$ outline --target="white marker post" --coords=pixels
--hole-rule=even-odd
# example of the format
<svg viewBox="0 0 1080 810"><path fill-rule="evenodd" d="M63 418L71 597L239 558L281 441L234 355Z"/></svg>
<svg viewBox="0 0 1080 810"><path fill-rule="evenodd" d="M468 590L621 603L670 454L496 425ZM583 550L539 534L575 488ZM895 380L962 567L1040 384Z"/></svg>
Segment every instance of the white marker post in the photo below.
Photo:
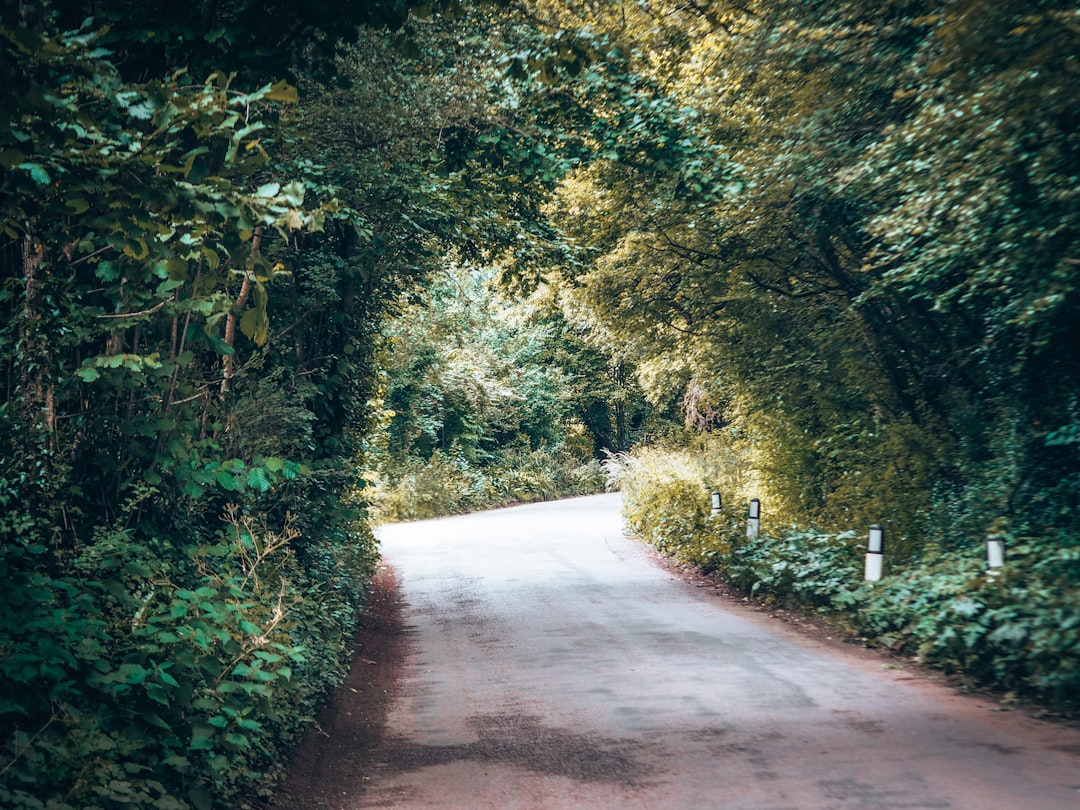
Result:
<svg viewBox="0 0 1080 810"><path fill-rule="evenodd" d="M760 530L760 500L756 498L749 500L749 508L747 528L747 535L748 539L755 539L759 536Z"/></svg>
<svg viewBox="0 0 1080 810"><path fill-rule="evenodd" d="M1004 542L1000 536L992 535L987 537L987 561L988 569L995 569L1004 566Z"/></svg>
<svg viewBox="0 0 1080 810"><path fill-rule="evenodd" d="M865 581L878 581L882 578L883 564L884 531L881 526L874 524L869 530L867 551L865 561Z"/></svg>
<svg viewBox="0 0 1080 810"><path fill-rule="evenodd" d="M711 494L711 516L715 517L721 513L721 493L717 491L713 491Z"/></svg>

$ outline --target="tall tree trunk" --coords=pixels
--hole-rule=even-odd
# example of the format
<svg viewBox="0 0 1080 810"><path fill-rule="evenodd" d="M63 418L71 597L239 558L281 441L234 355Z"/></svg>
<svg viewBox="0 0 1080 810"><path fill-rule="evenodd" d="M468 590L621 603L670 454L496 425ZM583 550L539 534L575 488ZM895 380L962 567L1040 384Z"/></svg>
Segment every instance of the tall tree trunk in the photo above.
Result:
<svg viewBox="0 0 1080 810"><path fill-rule="evenodd" d="M56 424L55 391L54 386L47 373L48 345L40 331L42 315L38 310L39 269L44 257L44 247L34 236L32 224L28 222L26 235L23 240L23 264L25 299L24 321L21 336L25 351L23 362L22 379L25 407L33 422L38 423L37 411L43 412L45 428L50 435L55 432Z"/></svg>
<svg viewBox="0 0 1080 810"><path fill-rule="evenodd" d="M252 277L250 272L245 272L240 291L229 312L226 321L224 341L230 348L234 348L238 317L252 291ZM223 376L218 397L224 400L235 371L234 354L226 354L223 359ZM258 258L260 250L263 226L256 226L253 238L251 252L252 261Z"/></svg>

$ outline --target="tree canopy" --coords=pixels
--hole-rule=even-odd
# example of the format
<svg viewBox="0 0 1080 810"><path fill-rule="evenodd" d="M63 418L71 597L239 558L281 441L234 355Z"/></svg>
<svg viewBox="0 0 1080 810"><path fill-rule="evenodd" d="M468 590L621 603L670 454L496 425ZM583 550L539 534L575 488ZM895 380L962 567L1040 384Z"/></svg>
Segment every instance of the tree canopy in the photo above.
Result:
<svg viewBox="0 0 1080 810"><path fill-rule="evenodd" d="M627 47L631 69L649 83L652 109L692 109L688 133L705 147L694 151L714 185L680 186L662 154L596 161L573 172L557 191L554 217L587 255L587 265L565 275L607 336L637 358L657 397L669 386L697 386L739 428L752 431L782 509L793 518L842 525L859 516L894 516L905 532L916 532L916 514L957 495L973 510L966 530L977 534L999 518L1020 518L1018 504L1038 502L1038 520L1074 529L1075 453L1065 449L1075 431L1076 351L1076 125L1068 88L1075 79L1076 11L1061 3L768 3L726 11L724 21L708 19L691 7L672 8L668 20L683 18L677 45ZM665 143L657 120L642 118L642 139ZM635 30L614 11L606 24L613 33ZM594 109L603 109L608 99L594 94Z"/></svg>

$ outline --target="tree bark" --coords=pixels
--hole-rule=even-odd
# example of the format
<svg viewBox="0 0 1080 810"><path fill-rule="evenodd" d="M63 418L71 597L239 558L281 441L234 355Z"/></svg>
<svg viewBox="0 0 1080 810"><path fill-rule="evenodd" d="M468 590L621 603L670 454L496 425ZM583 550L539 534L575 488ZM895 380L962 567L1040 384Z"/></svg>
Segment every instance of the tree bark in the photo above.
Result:
<svg viewBox="0 0 1080 810"><path fill-rule="evenodd" d="M234 348L238 316L251 293L252 285L252 275L248 271L244 276L240 291L229 312L226 321L224 341L230 348ZM218 397L224 400L235 371L234 354L226 354L223 358L223 376ZM255 230L252 243L251 253L252 261L259 256L263 228L260 224Z"/></svg>
<svg viewBox="0 0 1080 810"><path fill-rule="evenodd" d="M22 331L22 342L26 348L22 377L23 386L26 393L24 401L27 412L35 423L37 419L33 412L40 408L44 415L44 426L50 435L55 433L56 425L55 392L54 387L47 374L47 342L40 333L42 314L37 310L39 278L38 271L44 258L44 246L34 237L32 224L28 222L26 235L23 240L23 264L25 299L24 321Z"/></svg>

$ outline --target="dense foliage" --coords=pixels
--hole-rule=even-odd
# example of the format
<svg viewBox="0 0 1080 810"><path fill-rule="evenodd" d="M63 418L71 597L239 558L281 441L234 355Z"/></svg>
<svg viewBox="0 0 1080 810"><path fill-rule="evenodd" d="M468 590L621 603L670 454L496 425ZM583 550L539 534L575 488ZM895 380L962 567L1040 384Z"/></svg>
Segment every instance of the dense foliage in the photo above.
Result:
<svg viewBox="0 0 1080 810"><path fill-rule="evenodd" d="M182 7L4 2L0 38L6 85L0 89L0 239L0 431L4 457L0 477L0 800L4 807L240 807L264 792L323 691L342 674L352 628L376 551L356 493L358 455L370 426L379 380L375 360L383 318L437 266L445 244L485 250L504 242L515 208L497 183L446 169L464 153L441 134L489 113L483 104L468 104L470 74L454 31L424 26L400 34L386 26L403 21L409 4L204 4L202 19Z"/></svg>
<svg viewBox="0 0 1080 810"><path fill-rule="evenodd" d="M528 502L601 491L605 481L596 455L616 447L620 424L626 448L630 425L626 413L633 410L632 393L621 387L617 367L572 330L544 290L521 302L503 300L494 290L492 273L451 265L430 288L426 299L408 309L387 326L384 401L386 425L368 455L372 481L365 493L382 521L426 518L518 502Z"/></svg>
<svg viewBox="0 0 1080 810"><path fill-rule="evenodd" d="M610 457L604 464L611 487L622 492L624 521L627 529L678 560L708 569L716 568L715 559L731 550L731 521L741 505L757 494L759 482L748 462L747 448L737 442L722 442L714 435L695 438L685 447L646 445ZM712 492L721 494L721 511L715 516L712 512Z"/></svg>
<svg viewBox="0 0 1080 810"><path fill-rule="evenodd" d="M913 554L922 547L927 517L949 514L956 543L1005 521L1022 533L1076 533L1079 459L1076 453L1078 376L1077 303L1077 123L1072 88L1077 76L1078 15L1072 3L790 3L777 0L748 6L667 4L573 4L566 10L618 40L625 61L590 70L594 77L575 83L577 105L623 133L615 147L586 132L600 158L576 169L559 187L552 216L583 250L577 266L564 266L566 284L609 342L637 361L640 379L656 402L684 397L689 419L706 428L727 424L750 438L775 515L833 530L885 521ZM694 159L672 150L674 127ZM623 92L616 117L611 87L617 77Z"/></svg>
<svg viewBox="0 0 1080 810"><path fill-rule="evenodd" d="M743 8L648 5L621 19L594 3L572 7L623 39L631 66L648 81L659 108L683 110L717 181L688 191L666 172L663 152L594 163L575 172L559 188L555 217L590 252L586 265L565 272L574 295L612 342L640 359L639 378L657 401L682 394L688 424L707 431L750 469L753 492L698 453L635 453L612 466L626 494L628 526L663 549L769 598L838 612L853 630L946 668L1074 711L1080 659L1076 540L1080 533L1078 270L1077 176L1080 160L1075 93L1080 17L1073 4L1001 2L790 3L779 0ZM862 585L856 548L873 522L886 525L891 573L879 587ZM716 486L743 506L750 495L763 499L766 534L749 542L732 512L709 519L707 493ZM987 534L1005 538L1009 559L1003 574L984 577L982 559ZM605 94L593 92L585 101L603 110ZM657 121L641 116L640 128L657 133ZM666 28L647 19L667 8Z"/></svg>

